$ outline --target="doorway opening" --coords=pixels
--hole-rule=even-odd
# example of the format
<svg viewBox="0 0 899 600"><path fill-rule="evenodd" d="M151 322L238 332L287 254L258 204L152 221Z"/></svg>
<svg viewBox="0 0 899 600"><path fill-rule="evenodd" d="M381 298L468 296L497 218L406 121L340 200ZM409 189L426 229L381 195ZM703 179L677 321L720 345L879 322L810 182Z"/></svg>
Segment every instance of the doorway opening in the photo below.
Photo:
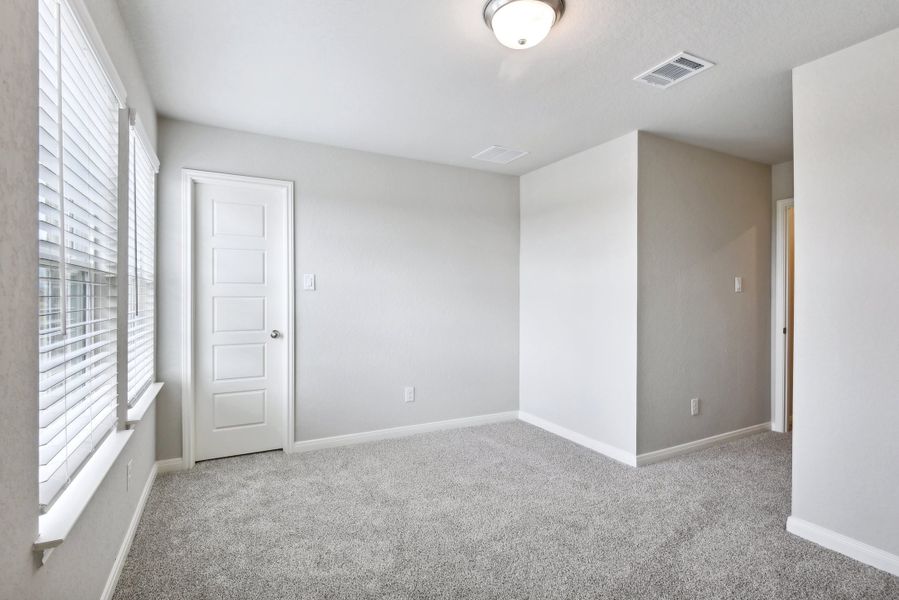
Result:
<svg viewBox="0 0 899 600"><path fill-rule="evenodd" d="M795 236L795 212L793 198L777 201L775 220L775 274L774 291L775 311L773 324L774 356L773 383L774 395L773 418L775 431L790 432L793 426L793 376L794 330Z"/></svg>

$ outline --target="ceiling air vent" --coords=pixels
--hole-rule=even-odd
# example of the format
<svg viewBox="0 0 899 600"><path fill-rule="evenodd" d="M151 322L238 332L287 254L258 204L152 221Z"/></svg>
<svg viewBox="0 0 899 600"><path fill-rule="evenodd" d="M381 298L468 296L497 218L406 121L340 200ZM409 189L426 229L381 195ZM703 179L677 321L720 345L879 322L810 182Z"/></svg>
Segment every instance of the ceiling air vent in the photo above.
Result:
<svg viewBox="0 0 899 600"><path fill-rule="evenodd" d="M522 151L514 150L499 146L492 146L474 155L472 158L482 161L497 164L508 164L515 160L524 156L529 153Z"/></svg>
<svg viewBox="0 0 899 600"><path fill-rule="evenodd" d="M714 63L687 53L683 52L634 78L635 81L640 81L659 88L668 88L714 66Z"/></svg>

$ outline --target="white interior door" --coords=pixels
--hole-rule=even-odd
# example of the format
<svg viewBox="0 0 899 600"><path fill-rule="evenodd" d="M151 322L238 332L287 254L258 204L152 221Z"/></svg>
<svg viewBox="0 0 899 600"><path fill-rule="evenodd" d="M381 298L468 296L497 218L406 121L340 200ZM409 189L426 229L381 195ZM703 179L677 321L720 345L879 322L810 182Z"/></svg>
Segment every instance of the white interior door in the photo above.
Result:
<svg viewBox="0 0 899 600"><path fill-rule="evenodd" d="M194 183L195 253L195 317L193 354L195 369L195 459L200 460L284 448L289 386L289 345L293 343L288 314L291 290L289 284L290 251L288 217L289 188L262 180L210 176Z"/></svg>

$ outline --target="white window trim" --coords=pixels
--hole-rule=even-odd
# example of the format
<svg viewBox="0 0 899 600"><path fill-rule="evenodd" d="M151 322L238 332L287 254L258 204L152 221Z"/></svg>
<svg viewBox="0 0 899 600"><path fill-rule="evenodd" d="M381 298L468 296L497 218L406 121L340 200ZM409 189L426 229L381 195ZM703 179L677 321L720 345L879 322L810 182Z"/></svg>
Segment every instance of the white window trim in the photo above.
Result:
<svg viewBox="0 0 899 600"><path fill-rule="evenodd" d="M136 134L144 149L148 155L156 173L158 174L160 167L160 162L154 150L153 144L152 144L141 119L133 110L131 114L130 122Z"/></svg>
<svg viewBox="0 0 899 600"><path fill-rule="evenodd" d="M129 407L128 386L128 307L130 300L129 272L130 232L126 235L128 239L124 245L119 245L119 263L125 266L119 272L119 281L125 281L124 307L120 307L119 320L126 324L124 331L120 330L117 350L119 358L124 358L124 368L126 375L120 382L119 393L124 402L120 402L119 410L126 413L123 420L125 428L131 429L141 420L164 384L156 381L155 362L150 384L133 405ZM133 109L127 109L127 115L121 115L126 120L120 124L120 172L129 173L132 158L130 154L132 130L149 158L155 174L159 174L160 162L140 117ZM131 203L130 198L130 189L132 182L126 176L119 190L119 213L125 215L126 221L130 222ZM158 197L158 185L154 179L154 206ZM157 322L154 317L154 353L156 348ZM154 231L158 232L158 223L154 223ZM154 297L156 280L154 272Z"/></svg>

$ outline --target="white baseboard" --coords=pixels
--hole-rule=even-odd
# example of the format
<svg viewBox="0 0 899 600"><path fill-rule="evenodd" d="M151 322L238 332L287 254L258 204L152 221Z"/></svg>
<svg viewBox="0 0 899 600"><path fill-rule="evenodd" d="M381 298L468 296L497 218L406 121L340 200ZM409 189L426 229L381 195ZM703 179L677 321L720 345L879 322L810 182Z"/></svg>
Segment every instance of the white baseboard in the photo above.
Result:
<svg viewBox="0 0 899 600"><path fill-rule="evenodd" d="M771 430L770 421L756 425L720 434L674 446L650 452L637 455L636 460L637 466L642 466L658 462L706 448L722 444L727 442L758 433Z"/></svg>
<svg viewBox="0 0 899 600"><path fill-rule="evenodd" d="M158 471L157 464L153 464L149 475L145 484L128 528L115 560L111 571L101 596L101 600L110 600L113 595L129 552L148 498Z"/></svg>
<svg viewBox="0 0 899 600"><path fill-rule="evenodd" d="M181 457L162 460L156 462L157 472L160 474L183 470L183 461Z"/></svg>
<svg viewBox="0 0 899 600"><path fill-rule="evenodd" d="M519 411L518 418L523 421L597 452L629 466L637 466L637 459L635 455L619 448L594 439L523 411Z"/></svg>
<svg viewBox="0 0 899 600"><path fill-rule="evenodd" d="M380 440L398 438L422 433L468 427L515 420L519 417L517 411L505 412L412 425L309 440L295 442L294 452L305 452L322 449L338 447Z"/></svg>
<svg viewBox="0 0 899 600"><path fill-rule="evenodd" d="M824 547L842 554L868 565L895 575L899 577L899 556L874 547L854 539L790 515L787 520L786 528L788 532Z"/></svg>

